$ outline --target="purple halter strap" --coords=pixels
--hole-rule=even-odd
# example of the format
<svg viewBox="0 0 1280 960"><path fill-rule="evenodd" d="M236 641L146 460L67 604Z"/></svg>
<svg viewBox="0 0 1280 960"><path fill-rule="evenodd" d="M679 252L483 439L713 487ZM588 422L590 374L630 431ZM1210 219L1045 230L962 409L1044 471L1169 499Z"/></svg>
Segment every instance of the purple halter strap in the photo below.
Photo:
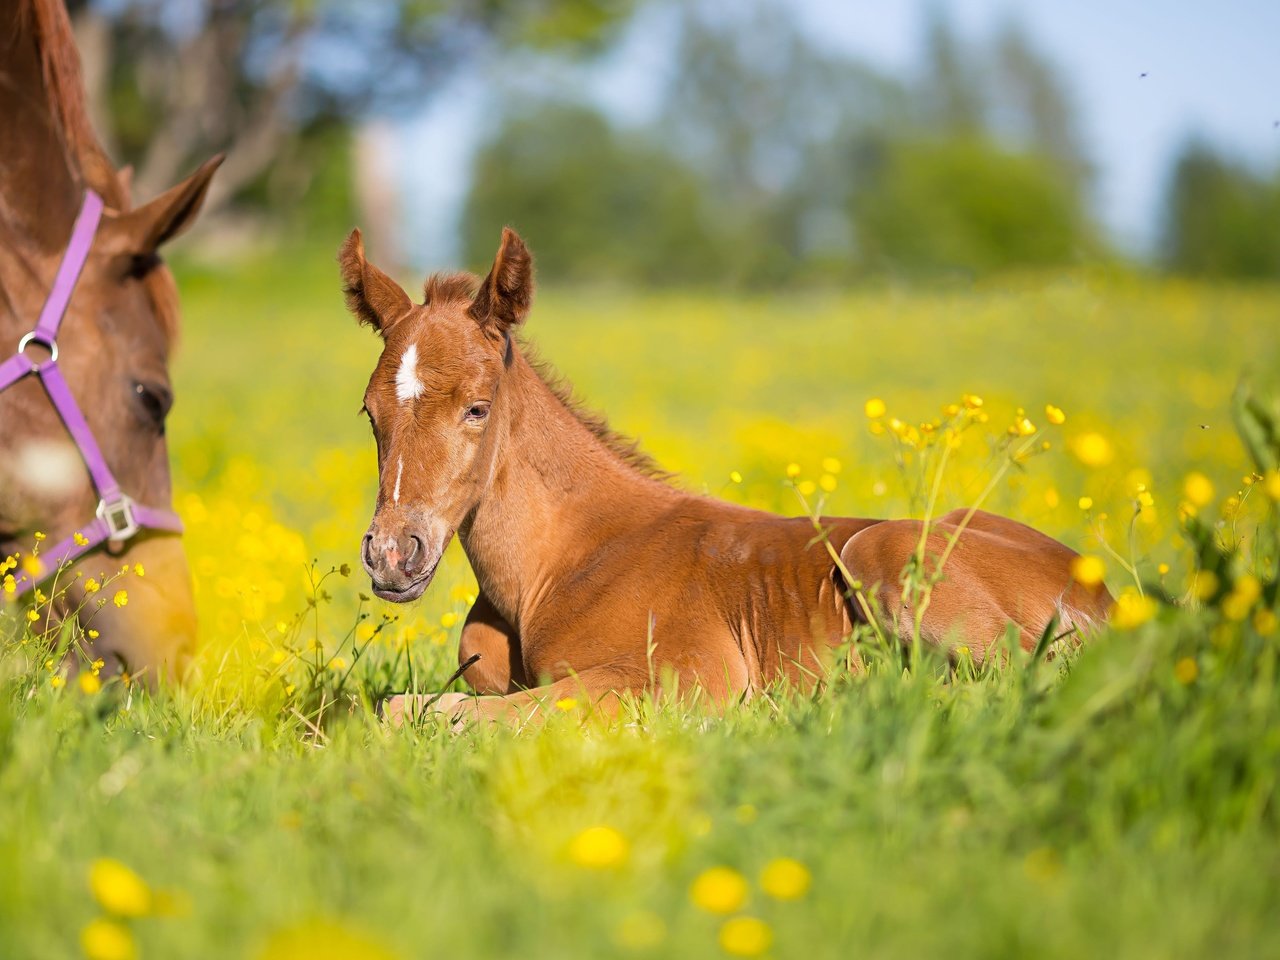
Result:
<svg viewBox="0 0 1280 960"><path fill-rule="evenodd" d="M47 575L108 542L125 543L144 529L177 534L182 532L182 523L173 511L139 505L122 492L58 366L57 334L100 223L104 205L97 193L87 191L70 240L35 328L20 339L16 353L0 365L0 392L32 374L39 378L50 400L75 443L88 470L99 499L95 518L42 554ZM15 574L18 596L32 590L43 577L34 577L22 570ZM49 359L39 362L29 359L24 352L32 342L48 350Z"/></svg>

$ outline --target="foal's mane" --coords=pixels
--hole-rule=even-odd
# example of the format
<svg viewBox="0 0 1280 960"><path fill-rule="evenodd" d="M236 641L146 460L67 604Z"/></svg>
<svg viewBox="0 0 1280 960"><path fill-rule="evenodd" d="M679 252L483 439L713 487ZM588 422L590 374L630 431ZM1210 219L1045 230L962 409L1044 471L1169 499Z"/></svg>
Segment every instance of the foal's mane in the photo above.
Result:
<svg viewBox="0 0 1280 960"><path fill-rule="evenodd" d="M664 481L672 481L674 474L662 468L654 458L642 450L637 440L612 429L603 414L585 408L574 392L572 385L545 360L538 355L536 350L524 336L515 338L522 355L540 379L568 412L611 452L625 464L644 476ZM424 286L424 306L462 300L471 301L481 280L473 274L462 272L450 273L437 273L430 276Z"/></svg>

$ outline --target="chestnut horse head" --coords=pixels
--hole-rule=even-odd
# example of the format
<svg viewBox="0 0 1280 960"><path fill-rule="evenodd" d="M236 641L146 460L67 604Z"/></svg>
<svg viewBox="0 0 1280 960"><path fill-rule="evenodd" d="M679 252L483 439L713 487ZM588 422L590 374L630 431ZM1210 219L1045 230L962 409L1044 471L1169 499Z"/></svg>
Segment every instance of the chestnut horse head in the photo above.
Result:
<svg viewBox="0 0 1280 960"><path fill-rule="evenodd" d="M424 304L416 305L398 284L366 260L359 230L352 232L338 255L349 310L381 334L385 346L365 392L364 403L377 444L380 480L375 515L363 541L361 556L377 596L394 601L414 600L425 591L450 540L467 519L492 481L496 453L509 433L513 412L505 404L501 387L513 359L512 330L528 315L533 289L531 255L518 235L507 229L490 273L481 282L467 273L433 277L426 282Z"/></svg>
<svg viewBox="0 0 1280 960"><path fill-rule="evenodd" d="M0 107L6 147L0 155L0 362L22 355L12 368L23 375L0 393L0 557L29 551L37 530L45 534L47 546L76 539L107 497L100 489L102 476L112 477L123 494L158 517L170 503L170 483L164 421L173 400L168 365L179 322L174 279L158 257L159 246L185 229L196 216L220 157L209 162L185 181L143 207L131 207L126 180L108 161L89 125L78 59L62 0L16 0L0 11ZM188 566L178 537L145 532L125 538L117 525L112 538L59 575L52 616L63 618L79 608L82 622L92 618L96 650L112 667L149 668L153 677L178 670L194 642L195 620ZM103 200L101 219L82 233L83 265L57 327L56 343L24 342L59 282L54 280L67 251L80 208L97 213L91 193ZM85 594L84 580L117 570L142 563L146 577L128 579L128 606L100 605ZM63 424L66 405L81 410L97 456ZM50 378L60 374L70 396L56 407ZM36 374L50 359L56 359L56 374Z"/></svg>

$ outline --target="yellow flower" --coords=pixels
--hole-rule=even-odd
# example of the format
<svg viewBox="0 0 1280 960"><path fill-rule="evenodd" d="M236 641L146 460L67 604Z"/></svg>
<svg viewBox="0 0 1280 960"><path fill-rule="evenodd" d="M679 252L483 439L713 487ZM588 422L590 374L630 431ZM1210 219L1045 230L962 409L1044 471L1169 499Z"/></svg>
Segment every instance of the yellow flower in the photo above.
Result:
<svg viewBox="0 0 1280 960"><path fill-rule="evenodd" d="M89 877L90 887L94 897L107 913L120 917L138 917L147 914L151 908L152 894L148 885L137 873L120 861L110 858L99 858L91 864Z"/></svg>
<svg viewBox="0 0 1280 960"><path fill-rule="evenodd" d="M339 656L331 659L328 665L329 669L335 672L341 672L347 668L347 663L345 658Z"/></svg>
<svg viewBox="0 0 1280 960"><path fill-rule="evenodd" d="M1158 611L1158 603L1150 597L1140 594L1130 588L1117 597L1110 611L1110 623L1115 629L1122 630L1134 629L1152 619Z"/></svg>
<svg viewBox="0 0 1280 960"><path fill-rule="evenodd" d="M1099 467L1104 466L1111 462L1114 457L1114 450L1109 440L1101 434L1095 431L1077 435L1070 440L1068 444L1072 452L1081 463L1089 467Z"/></svg>
<svg viewBox="0 0 1280 960"><path fill-rule="evenodd" d="M1253 623L1256 631L1259 635L1265 636L1269 636L1275 632L1278 624L1278 620L1276 615L1273 611L1266 609L1262 609L1255 614Z"/></svg>
<svg viewBox="0 0 1280 960"><path fill-rule="evenodd" d="M27 610L26 617L32 623L39 621L41 615L36 609Z"/></svg>
<svg viewBox="0 0 1280 960"><path fill-rule="evenodd" d="M65 679L60 675L56 674L50 677L50 684L53 689L59 689L64 685Z"/></svg>
<svg viewBox="0 0 1280 960"><path fill-rule="evenodd" d="M800 466L796 463L792 462L787 465L785 469L786 475L788 478L793 479L799 475L801 471Z"/></svg>
<svg viewBox="0 0 1280 960"><path fill-rule="evenodd" d="M1163 562L1157 565L1157 569L1158 575L1162 577L1166 576L1169 572L1170 568L1168 564Z"/></svg>
<svg viewBox="0 0 1280 960"><path fill-rule="evenodd" d="M78 531L73 534L73 541L76 546L84 547L88 545L88 538Z"/></svg>
<svg viewBox="0 0 1280 960"><path fill-rule="evenodd" d="M140 563L135 563L133 570L134 570L135 575L141 578L145 576L145 571L143 565Z"/></svg>
<svg viewBox="0 0 1280 960"><path fill-rule="evenodd" d="M811 873L802 863L794 859L783 857L770 861L763 869L760 876L760 887L767 895L779 900L794 900L802 898L808 891L811 885Z"/></svg>
<svg viewBox="0 0 1280 960"><path fill-rule="evenodd" d="M605 825L598 825L585 829L572 839L568 849L569 858L579 866L592 869L606 869L616 867L624 863L629 855L629 843L622 833L612 827Z"/></svg>
<svg viewBox="0 0 1280 960"><path fill-rule="evenodd" d="M1102 559L1094 555L1078 555L1071 560L1071 572L1074 580L1084 586L1092 588L1103 583L1106 573L1105 563Z"/></svg>
<svg viewBox="0 0 1280 960"><path fill-rule="evenodd" d="M37 530L34 534L34 540L38 543L44 541L48 536L44 533Z"/></svg>
<svg viewBox="0 0 1280 960"><path fill-rule="evenodd" d="M87 960L134 960L137 956L137 947L133 936L128 927L117 921L98 917L83 928L80 935L81 948Z"/></svg>
<svg viewBox="0 0 1280 960"><path fill-rule="evenodd" d="M100 635L99 631L95 629L89 629L87 632L88 637L91 639L97 639Z"/></svg>
<svg viewBox="0 0 1280 960"><path fill-rule="evenodd" d="M1064 423L1066 419L1066 415L1062 409L1051 404L1047 404L1045 408L1046 418L1051 425L1060 425Z"/></svg>
<svg viewBox="0 0 1280 960"><path fill-rule="evenodd" d="M984 403L983 398L976 395L964 394L962 398L962 402L965 407L970 410L976 410L982 407Z"/></svg>
<svg viewBox="0 0 1280 960"><path fill-rule="evenodd" d="M1267 471L1262 481L1264 490L1271 499L1276 501L1280 501L1280 470L1272 469Z"/></svg>
<svg viewBox="0 0 1280 960"><path fill-rule="evenodd" d="M839 474L842 468L842 464L840 460L834 457L825 457L822 462L822 467L825 472L832 474Z"/></svg>
<svg viewBox="0 0 1280 960"><path fill-rule="evenodd" d="M93 578L88 578L84 584L84 590L86 594L92 594L98 592L101 587L97 580Z"/></svg>
<svg viewBox="0 0 1280 960"><path fill-rule="evenodd" d="M82 692L87 695L91 695L97 693L101 688L101 682L96 673L90 672L87 673L83 672L79 676L79 685Z"/></svg>
<svg viewBox="0 0 1280 960"><path fill-rule="evenodd" d="M1222 609L1225 616L1229 619L1236 621L1242 621L1247 618L1255 602L1259 598L1261 591L1261 585L1257 578L1249 573L1238 578L1233 586L1232 590L1222 602Z"/></svg>
<svg viewBox="0 0 1280 960"><path fill-rule="evenodd" d="M1037 429L1033 422L1023 415L1016 418L1011 430L1019 436L1025 437L1030 436L1035 433Z"/></svg>
<svg viewBox="0 0 1280 960"><path fill-rule="evenodd" d="M735 484L741 484L743 481L743 476L739 471L735 470L730 472L729 477L730 481Z"/></svg>
<svg viewBox="0 0 1280 960"><path fill-rule="evenodd" d="M1197 570L1191 574L1189 580L1190 592L1197 600L1206 601L1215 596L1219 587L1219 579L1214 572L1206 570Z"/></svg>
<svg viewBox="0 0 1280 960"><path fill-rule="evenodd" d="M38 579L42 578L45 571L44 563L34 554L28 554L22 558L20 565L23 571L34 579Z"/></svg>
<svg viewBox="0 0 1280 960"><path fill-rule="evenodd" d="M14 577L10 574L5 574L3 581L3 589L6 594L14 594L16 591L16 582Z"/></svg>
<svg viewBox="0 0 1280 960"><path fill-rule="evenodd" d="M884 416L887 409L886 405L882 399L878 398L872 398L867 400L864 406L864 411L866 416L871 419L876 419Z"/></svg>
<svg viewBox="0 0 1280 960"><path fill-rule="evenodd" d="M128 595L126 590L118 590L114 595L112 601L117 608L122 608L128 604Z"/></svg>
<svg viewBox="0 0 1280 960"><path fill-rule="evenodd" d="M691 900L698 907L710 913L728 914L736 912L745 904L748 896L748 887L746 879L739 872L727 867L713 867L704 871L696 877L690 889Z"/></svg>
<svg viewBox="0 0 1280 960"><path fill-rule="evenodd" d="M1079 508L1083 511L1089 511L1093 506L1093 499L1088 496L1083 496L1079 498L1078 503Z"/></svg>
<svg viewBox="0 0 1280 960"><path fill-rule="evenodd" d="M459 619L458 614L451 611L444 613L441 617L440 622L442 627L449 629L456 625Z"/></svg>
<svg viewBox="0 0 1280 960"><path fill-rule="evenodd" d="M828 493L832 492L837 488L838 482L836 477L829 473L825 473L818 479L818 485L823 491Z"/></svg>
<svg viewBox="0 0 1280 960"><path fill-rule="evenodd" d="M1195 659L1190 657L1184 657L1177 661L1174 668L1174 674L1176 679L1180 684L1187 685L1192 683L1197 679L1199 671L1197 663Z"/></svg>
<svg viewBox="0 0 1280 960"><path fill-rule="evenodd" d="M816 490L816 484L810 480L803 480L797 486L797 488L802 495L807 497L812 495Z"/></svg>
<svg viewBox="0 0 1280 960"><path fill-rule="evenodd" d="M570 712L576 709L578 705L578 701L574 698L570 697L566 697L560 699L555 702L555 707L559 710L565 712Z"/></svg>
<svg viewBox="0 0 1280 960"><path fill-rule="evenodd" d="M1212 502L1215 492L1213 484L1202 472L1192 472L1184 480L1184 497L1192 504L1197 507L1203 507Z"/></svg>
<svg viewBox="0 0 1280 960"><path fill-rule="evenodd" d="M767 923L755 917L743 916L726 921L722 926L719 935L720 946L725 952L734 956L751 957L759 956L767 951L772 944L773 936L771 929Z"/></svg>

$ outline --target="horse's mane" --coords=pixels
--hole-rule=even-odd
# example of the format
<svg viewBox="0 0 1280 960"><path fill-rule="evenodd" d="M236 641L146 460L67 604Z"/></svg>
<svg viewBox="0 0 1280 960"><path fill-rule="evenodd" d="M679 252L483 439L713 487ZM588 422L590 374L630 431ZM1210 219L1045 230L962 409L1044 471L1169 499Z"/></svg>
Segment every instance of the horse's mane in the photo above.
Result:
<svg viewBox="0 0 1280 960"><path fill-rule="evenodd" d="M675 475L660 466L655 459L641 449L637 440L612 429L603 414L586 409L575 394L572 385L546 361L539 357L527 339L519 337L517 341L522 355L537 375L569 413L609 450L628 466L645 476L664 481L671 481ZM450 301L472 299L480 281L473 273L433 273L424 284L424 305L437 304Z"/></svg>
<svg viewBox="0 0 1280 960"><path fill-rule="evenodd" d="M108 206L120 211L130 209L130 201L111 162L100 144L89 117L80 59L70 21L63 0L19 0L24 4L18 16L32 18L44 85L63 145L68 165L74 177L100 194Z"/></svg>

